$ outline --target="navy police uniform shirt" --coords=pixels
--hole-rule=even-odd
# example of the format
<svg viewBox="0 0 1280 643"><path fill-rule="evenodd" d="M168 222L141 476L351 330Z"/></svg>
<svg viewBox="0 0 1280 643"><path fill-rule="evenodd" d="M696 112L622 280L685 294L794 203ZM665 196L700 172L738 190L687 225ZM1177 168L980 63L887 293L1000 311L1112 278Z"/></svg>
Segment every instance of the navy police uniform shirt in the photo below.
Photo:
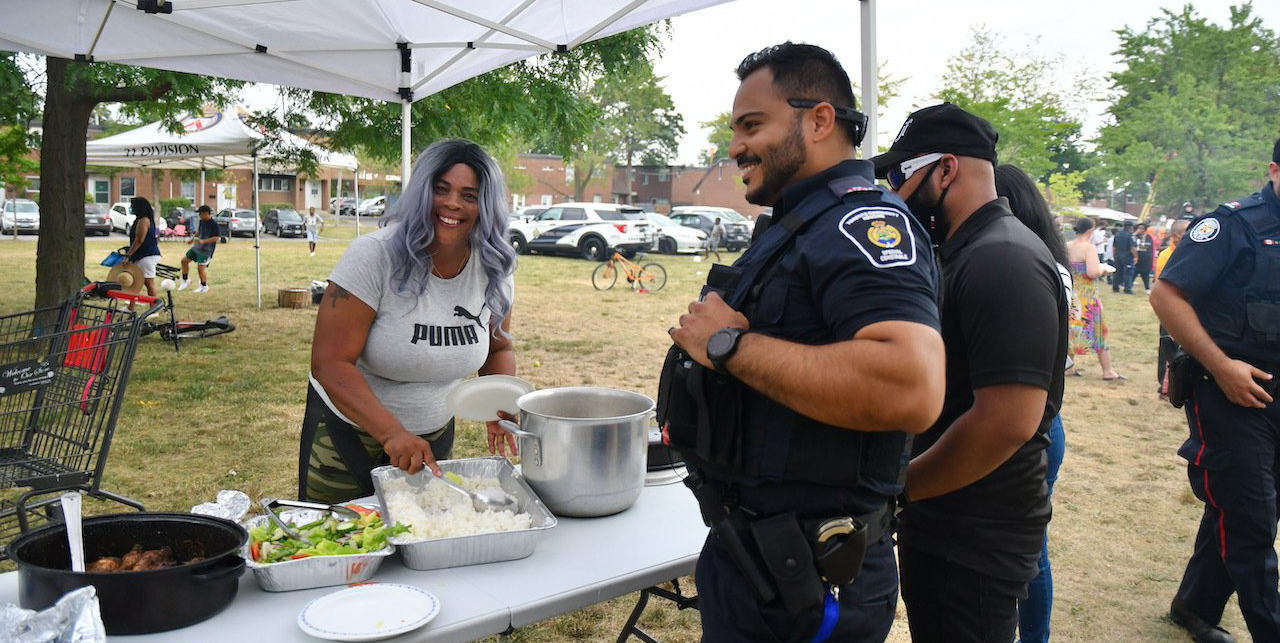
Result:
<svg viewBox="0 0 1280 643"><path fill-rule="evenodd" d="M908 503L900 514L899 543L945 558L988 575L1015 581L1028 581L1037 575L1043 535L1051 513L1046 483L1048 427L1060 408L1063 390L1063 359L1067 352L1067 301L1055 262L1044 243L1011 213L1006 198L997 198L971 214L940 247L943 275L942 332L946 353L946 393L941 416L929 430L914 439L912 452L916 456L934 445L955 421L974 406L976 389L998 385L1019 384L1044 389L1049 394L1036 434L989 474L965 487L922 501Z"/></svg>
<svg viewBox="0 0 1280 643"><path fill-rule="evenodd" d="M910 321L940 329L937 307L937 271L927 233L908 214L900 199L874 184L873 167L869 161L847 160L788 187L775 204L772 225L780 225L811 193L839 189L861 194L838 202L801 229L764 286L749 319L750 329L793 342L818 345L850 340L863 327L883 321ZM741 491L743 503L766 515L786 511L841 508L858 513L875 510L900 492L900 487L845 489L791 481L772 481ZM866 180L839 182L841 178L858 176Z"/></svg>
<svg viewBox="0 0 1280 643"><path fill-rule="evenodd" d="M1215 211L1192 222L1162 271L1160 279L1176 286L1186 295L1189 302L1198 313L1205 313L1205 304L1215 295L1220 284L1246 284L1252 279L1255 266L1255 252L1249 227L1232 213L1248 207L1268 207L1274 216L1280 217L1280 197L1276 196L1274 186L1268 183L1263 189L1248 198L1223 204ZM1280 246L1280 239L1262 239L1263 246ZM1275 356L1261 356L1265 359L1275 359Z"/></svg>

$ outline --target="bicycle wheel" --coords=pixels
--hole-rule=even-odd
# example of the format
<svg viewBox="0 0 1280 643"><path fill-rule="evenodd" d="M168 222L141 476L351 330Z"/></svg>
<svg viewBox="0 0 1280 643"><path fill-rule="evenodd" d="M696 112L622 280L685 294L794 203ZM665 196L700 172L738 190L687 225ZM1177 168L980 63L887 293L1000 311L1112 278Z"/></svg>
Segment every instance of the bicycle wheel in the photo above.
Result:
<svg viewBox="0 0 1280 643"><path fill-rule="evenodd" d="M179 325L176 335L179 339L202 339L234 331L237 327L231 322L205 322L200 324ZM161 331L164 339L172 339L174 334L166 325Z"/></svg>
<svg viewBox="0 0 1280 643"><path fill-rule="evenodd" d="M604 290L611 289L617 281L617 270L612 262L604 262L597 266L592 273L592 283L596 290Z"/></svg>
<svg viewBox="0 0 1280 643"><path fill-rule="evenodd" d="M638 276L638 280L640 287L651 292L660 290L665 284L667 280L667 274L664 267L660 264L656 263L647 263L642 266Z"/></svg>

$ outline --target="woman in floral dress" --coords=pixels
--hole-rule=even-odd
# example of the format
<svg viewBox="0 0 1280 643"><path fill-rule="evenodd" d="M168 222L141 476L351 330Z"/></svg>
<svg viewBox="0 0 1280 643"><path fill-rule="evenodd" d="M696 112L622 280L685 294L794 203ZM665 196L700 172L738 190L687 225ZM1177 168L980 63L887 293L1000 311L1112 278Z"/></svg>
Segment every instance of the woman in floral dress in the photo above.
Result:
<svg viewBox="0 0 1280 643"><path fill-rule="evenodd" d="M1076 238L1066 244L1071 265L1076 300L1071 321L1071 347L1073 355L1082 356L1091 351L1097 354L1102 370L1103 379L1109 381L1126 379L1112 368L1110 352L1107 343L1107 328L1104 320L1102 305L1095 281L1104 275L1104 269L1098 259L1095 247L1089 239L1095 224L1089 217L1080 217L1074 227ZM1082 375L1078 359L1072 374Z"/></svg>

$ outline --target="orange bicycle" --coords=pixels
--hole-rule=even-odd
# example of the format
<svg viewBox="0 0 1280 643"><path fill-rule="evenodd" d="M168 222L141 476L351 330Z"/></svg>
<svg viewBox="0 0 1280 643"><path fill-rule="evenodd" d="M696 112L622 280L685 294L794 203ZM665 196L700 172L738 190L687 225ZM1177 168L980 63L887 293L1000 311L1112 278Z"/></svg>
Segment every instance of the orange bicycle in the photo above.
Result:
<svg viewBox="0 0 1280 643"><path fill-rule="evenodd" d="M654 262L647 263L642 266L628 260L620 253L615 251L612 257L595 268L592 274L592 284L598 290L604 290L611 289L617 281L621 271L632 289L641 292L650 292L660 290L665 284L667 280L667 273L663 266Z"/></svg>

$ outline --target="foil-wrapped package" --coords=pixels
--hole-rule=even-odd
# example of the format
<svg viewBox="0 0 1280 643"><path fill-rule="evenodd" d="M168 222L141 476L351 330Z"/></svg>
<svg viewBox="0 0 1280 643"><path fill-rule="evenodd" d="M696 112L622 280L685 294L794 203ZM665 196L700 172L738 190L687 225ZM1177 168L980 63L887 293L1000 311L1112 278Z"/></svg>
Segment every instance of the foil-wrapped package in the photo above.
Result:
<svg viewBox="0 0 1280 643"><path fill-rule="evenodd" d="M106 634L101 617L99 604L94 586L85 586L68 593L58 600L54 606L38 612L21 608L15 605L0 606L0 640L16 643L106 643Z"/></svg>
<svg viewBox="0 0 1280 643"><path fill-rule="evenodd" d="M251 504L250 498L241 491L233 490L220 490L217 495L214 503L202 503L191 508L191 513L206 515L230 520L237 523L247 514Z"/></svg>

